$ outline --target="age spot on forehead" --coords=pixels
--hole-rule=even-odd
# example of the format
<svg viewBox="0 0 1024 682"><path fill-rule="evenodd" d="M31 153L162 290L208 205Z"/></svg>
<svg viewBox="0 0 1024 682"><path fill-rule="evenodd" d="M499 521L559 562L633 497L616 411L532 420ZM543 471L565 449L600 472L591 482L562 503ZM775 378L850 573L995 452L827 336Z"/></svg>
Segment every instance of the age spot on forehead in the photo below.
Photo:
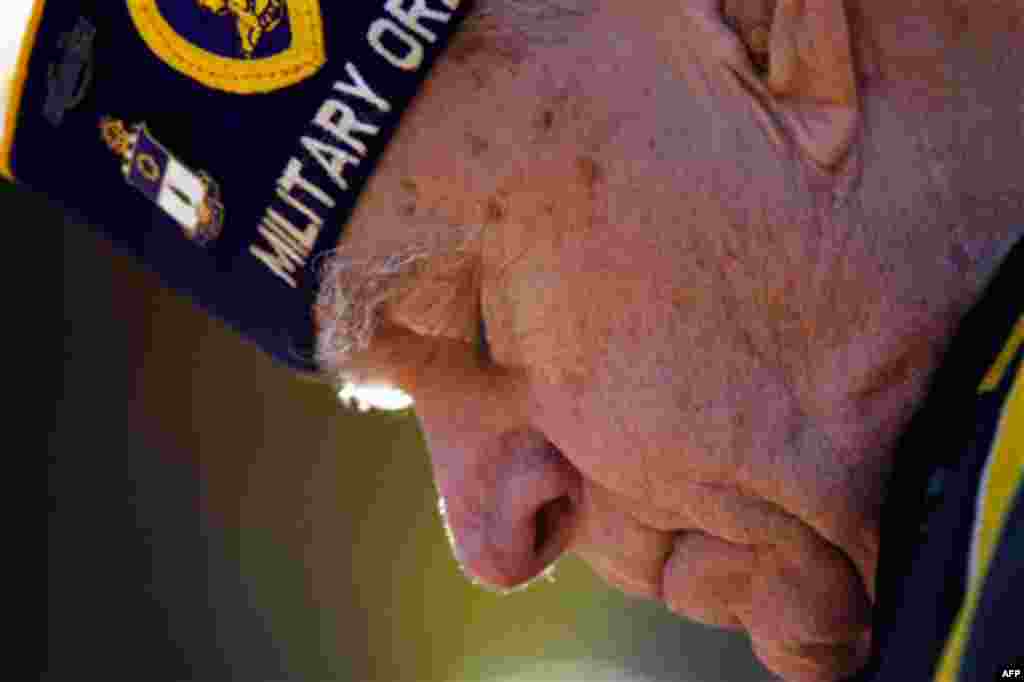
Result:
<svg viewBox="0 0 1024 682"><path fill-rule="evenodd" d="M543 131L547 131L552 128L554 121L554 112L550 110L544 110L540 116L539 125Z"/></svg>
<svg viewBox="0 0 1024 682"><path fill-rule="evenodd" d="M506 212L504 207L498 199L492 196L486 201L485 212L487 222L492 224L496 223L500 223L504 220Z"/></svg>
<svg viewBox="0 0 1024 682"><path fill-rule="evenodd" d="M587 155L583 157L578 157L576 163L580 176L588 190L593 190L595 186L604 179L604 169L597 161Z"/></svg>
<svg viewBox="0 0 1024 682"><path fill-rule="evenodd" d="M480 136L470 132L466 132L466 138L469 143L471 153L474 158L478 158L489 149L489 142Z"/></svg>

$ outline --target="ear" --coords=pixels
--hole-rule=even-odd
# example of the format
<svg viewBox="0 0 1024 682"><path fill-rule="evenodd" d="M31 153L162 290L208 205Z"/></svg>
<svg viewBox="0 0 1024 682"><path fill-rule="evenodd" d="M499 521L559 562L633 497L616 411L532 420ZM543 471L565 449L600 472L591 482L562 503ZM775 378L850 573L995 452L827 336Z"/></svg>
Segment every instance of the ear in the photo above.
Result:
<svg viewBox="0 0 1024 682"><path fill-rule="evenodd" d="M726 21L739 32L738 38L747 45L750 59L745 77L757 79L762 87L758 89L805 154L825 168L834 167L845 158L860 120L860 107L849 16L842 0L776 0L773 12L764 1L725 1L723 10L728 13L735 7L734 15ZM763 9L770 22L767 27L749 14Z"/></svg>

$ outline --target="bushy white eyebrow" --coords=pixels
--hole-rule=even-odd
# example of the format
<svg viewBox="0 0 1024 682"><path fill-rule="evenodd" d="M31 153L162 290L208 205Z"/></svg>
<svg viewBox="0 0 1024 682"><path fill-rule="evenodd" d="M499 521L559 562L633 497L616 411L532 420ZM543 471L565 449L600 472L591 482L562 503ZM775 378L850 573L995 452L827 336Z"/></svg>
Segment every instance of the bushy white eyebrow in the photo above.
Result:
<svg viewBox="0 0 1024 682"><path fill-rule="evenodd" d="M453 231L453 238L437 240L431 244L420 242L408 244L398 252L356 260L347 255L347 249L340 247L325 256L319 268L320 287L316 303L321 326L317 334L316 360L322 372L339 391L357 389L367 381L351 365L355 354L369 349L381 320L379 313L382 305L407 291L421 264L433 258L470 248L484 227L480 225L469 225Z"/></svg>
<svg viewBox="0 0 1024 682"><path fill-rule="evenodd" d="M317 338L317 361L320 367L331 373L345 372L354 353L368 349L379 322L378 313L381 305L397 296L407 282L417 262L428 259L432 254L424 247L416 245L387 256L356 261L346 257L340 249L326 257L320 271L320 287L316 304L322 315L322 325Z"/></svg>

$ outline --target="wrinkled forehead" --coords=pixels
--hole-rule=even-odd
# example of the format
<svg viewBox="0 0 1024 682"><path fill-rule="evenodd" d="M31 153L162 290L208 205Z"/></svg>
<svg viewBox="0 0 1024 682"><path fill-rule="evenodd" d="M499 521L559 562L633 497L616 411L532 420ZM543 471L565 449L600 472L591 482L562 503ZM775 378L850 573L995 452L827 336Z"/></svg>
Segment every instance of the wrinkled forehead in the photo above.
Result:
<svg viewBox="0 0 1024 682"><path fill-rule="evenodd" d="M735 175L735 163L722 159L720 140L708 140L709 126L726 125L705 92L693 92L679 81L678 69L668 66L658 42L644 39L655 19L640 15L615 28L614 41L609 32L615 19L594 16L588 30L576 33L571 41L532 50L530 57L512 69L477 52L471 60L441 59L413 107L409 110L369 184L338 247L339 278L322 282L334 297L321 313L332 324L334 349L345 347L348 367L378 354L357 352L356 333L364 344L376 343L385 327L377 325L370 336L366 332L373 319L356 328L352 316L369 314L375 299L399 283L381 277L415 252L431 260L466 243L499 245L507 257L539 241L546 242L547 219L553 232L564 233L601 200L622 208L663 196L652 191L634 192L637 185L691 188L721 165ZM709 200L700 193L672 193L672 205ZM339 314L349 314L348 331L340 330ZM635 49L614 53L626 41Z"/></svg>

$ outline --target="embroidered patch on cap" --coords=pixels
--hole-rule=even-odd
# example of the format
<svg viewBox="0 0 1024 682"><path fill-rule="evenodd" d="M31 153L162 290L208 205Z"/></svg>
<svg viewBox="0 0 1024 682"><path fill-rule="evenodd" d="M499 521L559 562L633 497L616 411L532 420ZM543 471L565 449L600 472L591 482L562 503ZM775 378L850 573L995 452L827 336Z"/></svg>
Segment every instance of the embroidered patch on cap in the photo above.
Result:
<svg viewBox="0 0 1024 682"><path fill-rule="evenodd" d="M298 83L316 73L326 62L323 25L319 0L127 0L133 23L148 47L161 59L174 69L209 88L242 94L274 91Z"/></svg>
<svg viewBox="0 0 1024 682"><path fill-rule="evenodd" d="M36 0L0 145L0 171L52 197L157 273L163 280L292 369L316 372L313 314L321 257L334 249L364 187L408 105L436 59L468 11L467 0L151 0L78 0L72 3Z"/></svg>
<svg viewBox="0 0 1024 682"><path fill-rule="evenodd" d="M223 226L224 210L217 184L208 174L191 170L176 158L154 138L144 124L132 126L129 131L121 121L104 117L100 123L103 139L119 161L127 182L139 190L170 217L181 226L186 237L203 247L217 239Z"/></svg>

